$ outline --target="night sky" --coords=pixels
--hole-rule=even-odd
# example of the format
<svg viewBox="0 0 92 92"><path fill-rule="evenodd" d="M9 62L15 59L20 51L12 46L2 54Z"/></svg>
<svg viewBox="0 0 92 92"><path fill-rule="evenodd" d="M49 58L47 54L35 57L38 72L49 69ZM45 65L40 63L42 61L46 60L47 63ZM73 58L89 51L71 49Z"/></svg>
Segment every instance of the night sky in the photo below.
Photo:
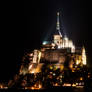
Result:
<svg viewBox="0 0 92 92"><path fill-rule="evenodd" d="M24 54L26 52L30 50L31 51L36 48L40 48L41 43L45 40L48 40L55 31L56 25L56 12L59 11L61 15L60 16L60 20L63 31L68 37L74 41L75 45L79 46L83 46L84 45L86 49L88 60L89 60L88 65L92 66L91 64L92 64L91 60L92 60L91 55L92 57L91 52L92 48L91 47L91 30L89 30L89 10L88 12L89 8L88 9L89 2L86 0L41 0L33 0L33 3L32 0L26 0L24 1L15 1L11 2L11 1L4 2L3 0L1 3L1 11L0 23L1 21L0 30L1 30L0 35L0 77L0 81L2 81L10 79L18 72L21 62L22 57Z"/></svg>

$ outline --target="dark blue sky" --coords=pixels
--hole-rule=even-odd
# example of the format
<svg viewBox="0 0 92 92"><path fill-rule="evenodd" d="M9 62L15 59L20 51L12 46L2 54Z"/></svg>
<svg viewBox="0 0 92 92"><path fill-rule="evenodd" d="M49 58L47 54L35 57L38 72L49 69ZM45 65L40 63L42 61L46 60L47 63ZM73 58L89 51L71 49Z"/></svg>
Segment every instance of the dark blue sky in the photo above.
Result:
<svg viewBox="0 0 92 92"><path fill-rule="evenodd" d="M86 0L32 0L25 0L23 1L15 1L9 2L11 1L2 2L4 1L1 2L2 6L1 11L1 25L0 30L2 30L1 36L1 49L0 47L1 54L0 58L1 58L0 70L1 74L0 73L1 80L2 80L9 78L17 72L20 66L21 60L22 57L25 51L32 50L36 48L39 48L43 40L49 38L49 36L55 32L56 24L56 12L59 11L60 11L61 15L60 17L60 21L62 25L64 30L63 31L67 34L70 39L74 39L73 40L75 44L80 46L83 44L85 45L89 59L91 60L91 46L90 39L91 36L88 24L89 22L89 10L88 5L89 7L89 2ZM8 75L6 72L7 69Z"/></svg>

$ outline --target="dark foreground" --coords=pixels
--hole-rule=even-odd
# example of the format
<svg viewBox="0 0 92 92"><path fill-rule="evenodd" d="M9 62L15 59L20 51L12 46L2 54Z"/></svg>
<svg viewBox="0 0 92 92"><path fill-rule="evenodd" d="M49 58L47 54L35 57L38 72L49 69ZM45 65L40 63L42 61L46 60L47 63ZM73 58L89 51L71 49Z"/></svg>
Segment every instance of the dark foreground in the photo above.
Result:
<svg viewBox="0 0 92 92"><path fill-rule="evenodd" d="M25 89L27 90L21 89L0 89L0 92L92 92L92 88L76 88L70 87L66 87L58 88L60 87L57 87L53 88L46 89L36 90L31 90Z"/></svg>

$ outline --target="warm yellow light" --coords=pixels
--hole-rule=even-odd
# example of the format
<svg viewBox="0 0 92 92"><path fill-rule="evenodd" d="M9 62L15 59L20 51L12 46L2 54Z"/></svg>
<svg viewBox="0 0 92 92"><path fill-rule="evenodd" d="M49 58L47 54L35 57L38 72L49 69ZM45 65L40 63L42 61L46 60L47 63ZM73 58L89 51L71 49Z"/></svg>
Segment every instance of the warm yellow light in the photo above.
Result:
<svg viewBox="0 0 92 92"><path fill-rule="evenodd" d="M62 71L64 69L64 65L61 65L60 68Z"/></svg>
<svg viewBox="0 0 92 92"><path fill-rule="evenodd" d="M32 67L32 64L31 64L28 69L29 71Z"/></svg>
<svg viewBox="0 0 92 92"><path fill-rule="evenodd" d="M72 84L73 87L77 86L75 85L77 84Z"/></svg>
<svg viewBox="0 0 92 92"><path fill-rule="evenodd" d="M75 84L78 85L78 83Z"/></svg>
<svg viewBox="0 0 92 92"><path fill-rule="evenodd" d="M72 68L72 72L75 72L75 68Z"/></svg>
<svg viewBox="0 0 92 92"><path fill-rule="evenodd" d="M0 85L1 90L3 87L3 85Z"/></svg>
<svg viewBox="0 0 92 92"><path fill-rule="evenodd" d="M31 87L32 90L34 90L34 87Z"/></svg>
<svg viewBox="0 0 92 92"><path fill-rule="evenodd" d="M80 77L80 80L83 80L83 77Z"/></svg>
<svg viewBox="0 0 92 92"><path fill-rule="evenodd" d="M81 60L76 60L76 65L80 64Z"/></svg>
<svg viewBox="0 0 92 92"><path fill-rule="evenodd" d="M35 73L34 69L33 71L32 69L31 73Z"/></svg>
<svg viewBox="0 0 92 92"><path fill-rule="evenodd" d="M83 65L86 65L86 57L85 48L83 46L82 53L82 61Z"/></svg>
<svg viewBox="0 0 92 92"><path fill-rule="evenodd" d="M41 83L40 85L39 83L39 89L43 88L42 87Z"/></svg>
<svg viewBox="0 0 92 92"><path fill-rule="evenodd" d="M88 78L90 78L90 75L88 75Z"/></svg>
<svg viewBox="0 0 92 92"><path fill-rule="evenodd" d="M51 65L50 67L51 71L53 68Z"/></svg>
<svg viewBox="0 0 92 92"><path fill-rule="evenodd" d="M71 86L71 84L69 83L64 83L63 86Z"/></svg>
<svg viewBox="0 0 92 92"><path fill-rule="evenodd" d="M58 83L55 83L55 86L58 86Z"/></svg>
<svg viewBox="0 0 92 92"><path fill-rule="evenodd" d="M38 64L40 62L41 56L41 52L39 52L38 57Z"/></svg>

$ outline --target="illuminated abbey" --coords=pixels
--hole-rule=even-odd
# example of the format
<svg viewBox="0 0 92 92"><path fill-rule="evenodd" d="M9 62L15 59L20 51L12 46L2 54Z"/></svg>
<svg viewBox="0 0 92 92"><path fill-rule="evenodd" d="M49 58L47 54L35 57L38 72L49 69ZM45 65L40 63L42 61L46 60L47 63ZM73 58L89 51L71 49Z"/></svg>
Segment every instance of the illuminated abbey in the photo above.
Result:
<svg viewBox="0 0 92 92"><path fill-rule="evenodd" d="M60 87L60 88L65 87L80 88L86 87L85 86L86 84L89 79L91 79L91 74L88 69L87 65L87 61L86 52L84 46L83 47L79 47L75 46L75 45L72 40L71 40L66 36L68 35L62 35L60 28L59 12L57 12L56 32L53 36L53 37L52 41L43 41L42 45L41 45L40 49L34 49L34 50L30 52L30 51L28 52L23 56L19 71L19 73L15 75L13 79L8 82L7 86L3 84L0 84L0 88L3 89L11 88L22 89L40 90L41 89L55 88Z"/></svg>
<svg viewBox="0 0 92 92"><path fill-rule="evenodd" d="M25 89L37 89L53 87L58 86L62 87L63 86L76 86L74 87L80 86L84 86L84 77L86 76L84 70L83 70L87 63L86 52L84 47L77 48L74 44L72 40L71 40L65 35L63 36L60 30L59 13L58 11L57 14L56 31L57 33L53 35L53 40L49 42L50 41L44 41L40 49L36 49L31 52L28 53L24 55L22 59L22 63L19 72L19 76L20 82L19 86L20 86ZM12 85L14 84L9 84L9 86ZM21 79L21 76L22 76L23 79Z"/></svg>
<svg viewBox="0 0 92 92"><path fill-rule="evenodd" d="M64 36L61 34L60 29L59 15L59 11L57 14L57 19L56 28L57 34L54 34L53 37L53 41L49 43L47 42L49 41L44 41L42 44L42 46L40 50L37 50L37 49L32 52L33 53L28 53L27 55L23 57L23 62L27 63L25 62L28 55L29 57L27 62L29 62L26 68L25 65L26 64L22 64L20 71L20 74L32 73L37 72L41 72L41 70L40 70L42 66L42 64L48 63L46 62L60 64L62 67L63 65L63 69L65 67L64 64L66 61L67 63L67 57L69 57L70 58L68 62L68 66L72 69L74 70L75 69L79 66L81 66L81 67L85 65L86 65L87 61L86 60L86 52L84 47L83 47L79 49L77 49L73 43L73 41L69 39L66 35ZM37 67L38 68L33 68L34 66L35 63Z"/></svg>

